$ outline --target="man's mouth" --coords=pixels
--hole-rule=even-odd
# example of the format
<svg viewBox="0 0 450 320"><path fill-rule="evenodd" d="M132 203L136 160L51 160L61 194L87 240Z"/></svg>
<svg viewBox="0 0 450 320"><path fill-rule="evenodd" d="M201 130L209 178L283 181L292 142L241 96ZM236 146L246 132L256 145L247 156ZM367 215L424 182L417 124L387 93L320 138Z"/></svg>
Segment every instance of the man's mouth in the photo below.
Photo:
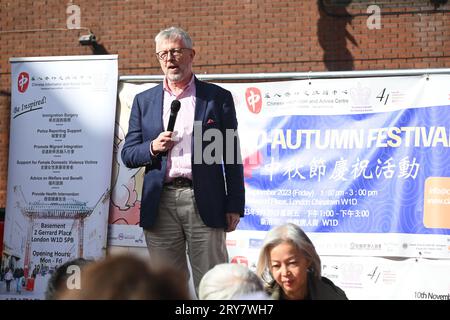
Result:
<svg viewBox="0 0 450 320"><path fill-rule="evenodd" d="M167 68L173 70L178 69L178 66L170 66Z"/></svg>

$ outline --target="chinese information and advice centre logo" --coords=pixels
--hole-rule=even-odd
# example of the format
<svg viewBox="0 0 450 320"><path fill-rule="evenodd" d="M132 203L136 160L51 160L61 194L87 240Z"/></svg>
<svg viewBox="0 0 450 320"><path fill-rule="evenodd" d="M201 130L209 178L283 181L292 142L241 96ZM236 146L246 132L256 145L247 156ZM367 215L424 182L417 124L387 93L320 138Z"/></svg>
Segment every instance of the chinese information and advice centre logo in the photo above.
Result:
<svg viewBox="0 0 450 320"><path fill-rule="evenodd" d="M261 92L258 88L252 87L246 89L245 97L247 106L250 112L257 114L261 111L262 105L262 99Z"/></svg>
<svg viewBox="0 0 450 320"><path fill-rule="evenodd" d="M20 93L24 93L27 89L30 81L29 78L29 74L26 72L21 72L18 77L17 85Z"/></svg>

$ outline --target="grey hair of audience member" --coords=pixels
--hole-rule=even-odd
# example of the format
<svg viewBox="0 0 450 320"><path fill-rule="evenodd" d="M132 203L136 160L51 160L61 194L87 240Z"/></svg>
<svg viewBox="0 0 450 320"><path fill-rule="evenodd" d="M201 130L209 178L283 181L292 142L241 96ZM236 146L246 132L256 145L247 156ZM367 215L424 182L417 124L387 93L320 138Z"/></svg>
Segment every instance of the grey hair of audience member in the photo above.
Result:
<svg viewBox="0 0 450 320"><path fill-rule="evenodd" d="M155 43L159 43L160 41L165 40L167 39L172 41L180 39L182 39L183 42L186 48L192 49L193 47L193 42L191 38L187 32L182 29L178 27L171 27L160 31L155 37Z"/></svg>
<svg viewBox="0 0 450 320"><path fill-rule="evenodd" d="M315 278L321 278L321 261L312 242L303 230L298 226L292 223L288 223L276 227L268 231L262 246L259 257L256 270L256 274L263 280L266 285L273 285L274 280L270 271L271 269L270 253L273 248L283 243L292 243L308 261L310 265L308 270Z"/></svg>
<svg viewBox="0 0 450 320"><path fill-rule="evenodd" d="M204 275L199 285L199 300L229 300L234 299L254 293L263 291L263 285L260 279L247 267L241 264L229 263L223 263L215 266Z"/></svg>

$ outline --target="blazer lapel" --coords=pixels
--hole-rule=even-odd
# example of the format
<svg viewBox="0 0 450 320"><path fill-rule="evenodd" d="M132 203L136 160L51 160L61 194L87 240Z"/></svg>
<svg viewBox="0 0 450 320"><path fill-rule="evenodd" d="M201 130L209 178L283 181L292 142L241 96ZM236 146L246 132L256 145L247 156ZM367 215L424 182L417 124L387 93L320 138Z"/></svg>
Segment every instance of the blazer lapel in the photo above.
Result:
<svg viewBox="0 0 450 320"><path fill-rule="evenodd" d="M152 96L152 100L150 104L150 106L155 106L151 111L151 118L149 119L159 119L159 123L155 123L155 125L159 125L159 128L157 128L160 132L164 131L163 116L162 117L163 107L163 87L161 83L160 86L156 92L156 94Z"/></svg>
<svg viewBox="0 0 450 320"><path fill-rule="evenodd" d="M202 149L200 151L196 150L196 147L202 148L202 140L203 135L202 128L203 121L206 111L208 101L206 95L206 91L203 86L202 82L195 78L196 92L196 99L194 119L193 130L193 138L191 142L191 148L192 152L191 159L192 163L201 163L202 153ZM197 136L200 131L201 136L199 141L196 141L200 138ZM194 170L194 166L192 166L193 172ZM200 156L200 159L197 158ZM194 171L193 174L194 177Z"/></svg>
<svg viewBox="0 0 450 320"><path fill-rule="evenodd" d="M194 122L197 121L203 121L204 117L206 111L207 101L206 93L201 82L196 78L195 77L196 93L196 102L195 109Z"/></svg>

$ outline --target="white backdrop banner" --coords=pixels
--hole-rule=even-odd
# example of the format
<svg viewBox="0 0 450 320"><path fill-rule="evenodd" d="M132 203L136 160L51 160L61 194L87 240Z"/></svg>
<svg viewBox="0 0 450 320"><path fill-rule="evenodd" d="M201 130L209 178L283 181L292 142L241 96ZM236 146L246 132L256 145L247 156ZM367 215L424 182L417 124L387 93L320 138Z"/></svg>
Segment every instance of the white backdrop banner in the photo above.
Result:
<svg viewBox="0 0 450 320"><path fill-rule="evenodd" d="M79 257L94 259L104 256L106 248L114 132L117 92L118 66L117 55L100 56L79 56L24 58L11 58L12 82L10 141L7 196L5 224L3 266L13 269L17 275L23 275L23 286L13 285L8 293L6 288L0 288L1 298L7 298L22 297L42 298L48 279L55 268L69 260Z"/></svg>
<svg viewBox="0 0 450 320"><path fill-rule="evenodd" d="M279 82L238 83L219 84L232 92L236 106L246 186L246 214L236 232L228 234L228 246L232 260L254 266L262 240L269 229L276 225L291 222L300 226L312 237L320 256L360 257L420 258L439 259L447 264L450 258L450 165L450 110L449 89L450 75L414 76L300 80ZM142 231L138 226L143 171L124 169L116 154L117 180L115 186L123 190L113 191L113 202L117 204L110 216L110 239L112 245L145 246ZM117 123L116 145L120 148L127 127L131 105L135 94L155 85L123 83L119 94L121 110ZM437 261L433 277L449 278L439 272L440 268ZM409 293L400 295L408 299L424 297ZM415 264L401 263L402 270ZM441 287L449 288L450 281L443 282ZM400 266L393 261L391 266Z"/></svg>

